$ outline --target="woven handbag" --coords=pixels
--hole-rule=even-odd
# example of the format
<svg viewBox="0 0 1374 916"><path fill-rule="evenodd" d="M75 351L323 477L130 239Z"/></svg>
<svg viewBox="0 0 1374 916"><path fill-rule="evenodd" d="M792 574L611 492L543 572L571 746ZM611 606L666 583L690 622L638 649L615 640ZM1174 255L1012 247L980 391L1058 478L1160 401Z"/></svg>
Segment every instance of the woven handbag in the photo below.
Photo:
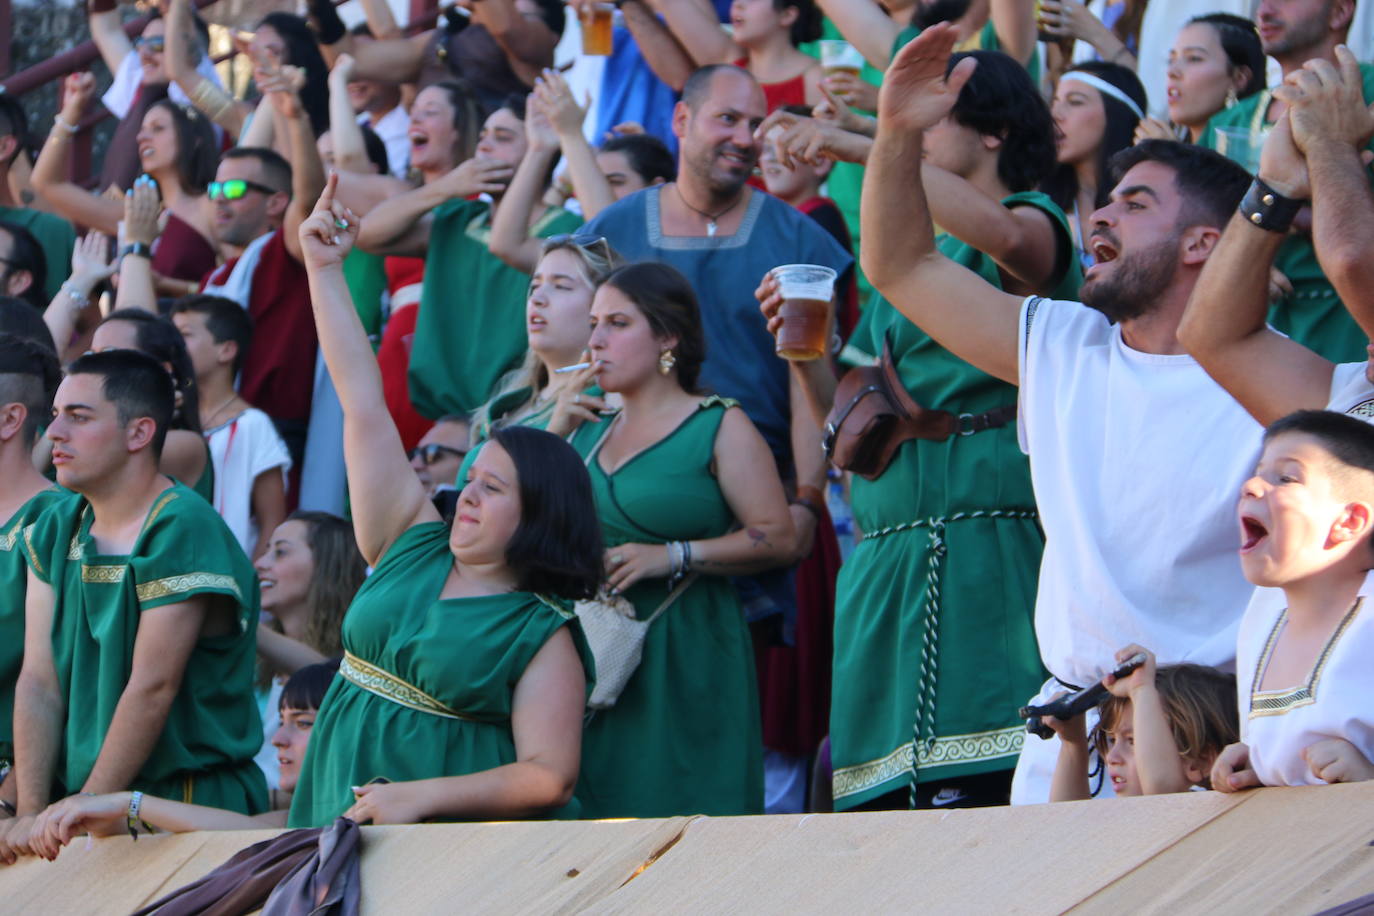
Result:
<svg viewBox="0 0 1374 916"><path fill-rule="evenodd" d="M636 619L634 605L622 596L601 593L594 599L576 602L574 609L594 659L597 680L587 706L593 710L604 709L614 706L629 680L641 663L643 644L650 626L697 579L698 573L692 573L683 579L647 619Z"/></svg>

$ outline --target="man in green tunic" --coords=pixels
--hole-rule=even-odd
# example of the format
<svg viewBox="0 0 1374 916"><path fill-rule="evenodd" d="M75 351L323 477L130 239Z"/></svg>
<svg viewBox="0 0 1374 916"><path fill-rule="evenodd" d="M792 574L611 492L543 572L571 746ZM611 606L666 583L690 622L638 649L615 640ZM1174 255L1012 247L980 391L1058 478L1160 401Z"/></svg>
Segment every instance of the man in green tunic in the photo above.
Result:
<svg viewBox="0 0 1374 916"><path fill-rule="evenodd" d="M1350 316L1317 260L1309 228L1289 234L1274 260L1274 267L1285 276L1293 290L1271 305L1269 321L1274 327L1325 358L1337 363L1364 361L1367 337ZM1285 78L1313 60L1327 61L1336 69L1335 48L1346 40L1354 10L1354 0L1301 0L1291 8L1265 0L1256 13L1263 50L1280 63ZM1287 105L1266 89L1214 115L1199 142L1217 150L1219 128L1247 128L1253 132L1268 131L1286 111ZM1374 64L1360 63L1365 102L1374 101Z"/></svg>
<svg viewBox="0 0 1374 916"><path fill-rule="evenodd" d="M254 815L267 807L266 782L252 759L261 742L261 726L252 692L259 596L251 565L222 521L201 498L158 472L158 460L174 402L170 378L160 365L143 354L122 350L88 354L73 363L55 398L54 418L48 430L59 483L73 491L23 530L21 537L29 570L26 615L27 641L15 701L17 805L21 820L12 827L6 841L20 852L44 826L42 814L55 791L103 793L130 789Z"/></svg>
<svg viewBox="0 0 1374 916"><path fill-rule="evenodd" d="M41 424L47 418L61 372L55 355L43 345L15 336L0 336L0 768L13 763L13 734L11 724L15 685L23 653L26 568L20 543L20 532L60 491L35 470L30 456ZM0 795L5 817L16 800L12 781Z"/></svg>

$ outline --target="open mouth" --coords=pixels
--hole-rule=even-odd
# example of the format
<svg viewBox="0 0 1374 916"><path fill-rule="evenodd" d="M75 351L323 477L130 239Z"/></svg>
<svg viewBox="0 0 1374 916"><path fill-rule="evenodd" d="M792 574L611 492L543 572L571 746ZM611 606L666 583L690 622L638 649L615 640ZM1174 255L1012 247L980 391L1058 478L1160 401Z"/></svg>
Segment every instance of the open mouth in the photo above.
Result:
<svg viewBox="0 0 1374 916"><path fill-rule="evenodd" d="M1242 539L1241 553L1246 553L1252 551L1267 538L1269 532L1266 527L1255 518L1244 515L1241 519Z"/></svg>
<svg viewBox="0 0 1374 916"><path fill-rule="evenodd" d="M412 130L409 134L409 138L413 151L420 151L427 147L430 139L427 134Z"/></svg>
<svg viewBox="0 0 1374 916"><path fill-rule="evenodd" d="M1094 257L1097 264L1107 263L1116 259L1119 254L1118 249L1101 236L1094 236L1089 242L1089 251Z"/></svg>

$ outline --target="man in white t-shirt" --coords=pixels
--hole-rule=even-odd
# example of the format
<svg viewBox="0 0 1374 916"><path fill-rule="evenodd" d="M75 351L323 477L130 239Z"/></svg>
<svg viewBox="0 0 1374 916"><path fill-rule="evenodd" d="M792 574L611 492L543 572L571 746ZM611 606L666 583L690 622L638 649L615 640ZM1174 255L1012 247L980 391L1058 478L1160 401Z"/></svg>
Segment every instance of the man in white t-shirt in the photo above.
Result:
<svg viewBox="0 0 1374 916"><path fill-rule="evenodd" d="M291 463L289 452L269 417L243 400L234 389L234 381L251 341L252 327L248 312L230 299L200 294L180 300L172 308L171 319L183 336L195 371L199 395L201 425L209 447L214 472L213 504L247 554L255 560L266 548L273 530L286 518L286 482Z"/></svg>
<svg viewBox="0 0 1374 916"><path fill-rule="evenodd" d="M1297 410L1326 408L1374 422L1374 386L1367 377L1367 362L1335 364L1266 326L1268 274L1288 226L1273 220L1258 225L1236 214L1203 273L1180 327L1179 338L1198 362L1264 426ZM1313 61L1294 85L1283 85L1274 94L1290 106L1267 138L1258 179L1284 199L1311 203L1313 248L1324 273L1364 332L1374 338L1374 264L1369 241L1374 238L1374 205L1360 151L1374 128L1374 107L1364 105L1358 65L1350 52L1338 48L1339 71L1324 61Z"/></svg>
<svg viewBox="0 0 1374 916"><path fill-rule="evenodd" d="M1039 578L1035 618L1042 659L1054 678L1046 692L1094 682L1111 665L1115 651L1132 642L1151 648L1164 664L1188 661L1224 667L1234 662L1236 626L1251 591L1236 560L1235 495L1253 465L1261 428L1183 351L1174 334L1196 279L1249 181L1241 168L1210 151L1165 141L1150 141L1121 154L1111 202L1093 214L1090 248L1098 261L1086 272L1081 304L1007 295L938 253L921 178L923 132L943 122L977 61L964 59L945 77L955 35L943 24L927 30L900 53L884 76L876 141L869 159L863 199L863 269L887 300L947 349L994 377L1020 385L1018 426L1047 540ZM1058 742L1027 738L1013 785L1013 804L1047 800Z"/></svg>

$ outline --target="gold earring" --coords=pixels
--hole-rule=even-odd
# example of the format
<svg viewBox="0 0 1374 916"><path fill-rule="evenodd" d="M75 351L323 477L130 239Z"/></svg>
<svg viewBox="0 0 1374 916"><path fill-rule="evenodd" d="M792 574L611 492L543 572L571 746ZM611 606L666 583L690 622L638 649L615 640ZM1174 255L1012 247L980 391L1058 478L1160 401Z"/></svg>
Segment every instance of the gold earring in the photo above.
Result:
<svg viewBox="0 0 1374 916"><path fill-rule="evenodd" d="M1233 85L1228 91L1225 101L1225 107L1229 109L1238 103L1238 99L1237 91Z"/></svg>
<svg viewBox="0 0 1374 916"><path fill-rule="evenodd" d="M666 376L671 372L676 363L676 358L670 348L664 348L661 352L658 363L660 374Z"/></svg>

